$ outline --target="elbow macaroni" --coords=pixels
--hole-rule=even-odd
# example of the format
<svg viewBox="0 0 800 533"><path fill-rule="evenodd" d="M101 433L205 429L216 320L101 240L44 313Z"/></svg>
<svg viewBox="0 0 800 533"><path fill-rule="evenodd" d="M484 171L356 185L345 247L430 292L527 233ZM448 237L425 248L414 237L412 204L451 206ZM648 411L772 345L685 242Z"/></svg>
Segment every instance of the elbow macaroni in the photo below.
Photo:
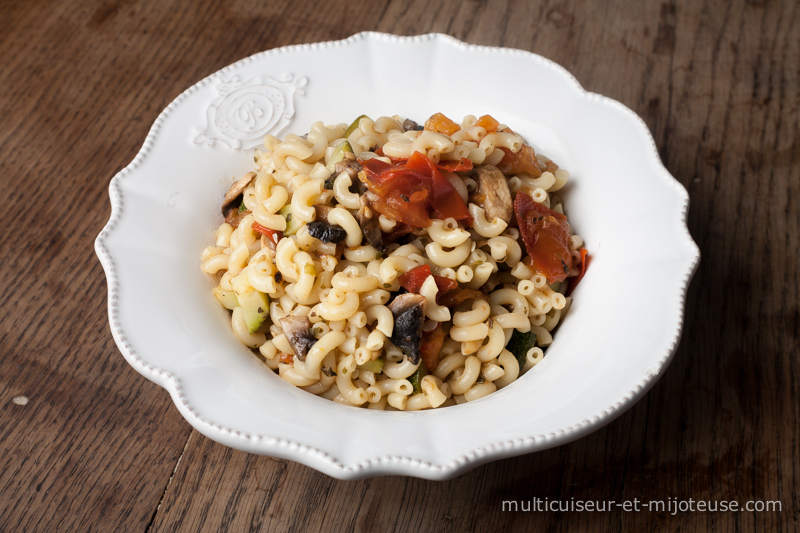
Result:
<svg viewBox="0 0 800 533"><path fill-rule="evenodd" d="M438 210L431 213L430 226L409 233L401 211L382 208L374 193L358 194L369 175L355 166L373 158L392 165L419 152L443 169L455 162L500 165L508 152L519 153L525 144L521 137L486 117L467 116L451 135L444 134L434 114L423 131L406 130L400 117L361 118L345 140L346 124L328 126L316 121L305 138L290 134L283 141L269 135L255 157L257 169L246 177L250 182L227 209L228 213L201 254L201 270L218 280L212 294L230 314L231 329L240 342L257 352L267 367L287 381L311 393L347 405L375 409L422 410L474 401L510 384L542 360L571 301L562 292L567 280L551 284L529 254L521 235L526 229L486 215L492 211L478 194L480 185L469 173L441 172L454 192L449 201L462 202L469 218L438 218ZM422 266L432 272L413 290L425 299L423 339L439 338L440 348L416 363L395 342L403 333L390 305L402 287L410 288L407 273ZM542 172L504 173L512 198L521 193L563 215L563 200L550 195L564 186L570 174L539 154L534 162ZM312 342L305 354L295 352L296 335L284 331L281 319L291 316L307 320ZM571 233L566 245L572 261L568 276L575 277L583 270L584 240ZM516 334L534 340L520 353L510 352ZM319 223L332 227L330 240L318 232ZM411 203L431 193L409 193ZM343 156L347 172L336 162ZM356 153L347 153L346 140Z"/></svg>

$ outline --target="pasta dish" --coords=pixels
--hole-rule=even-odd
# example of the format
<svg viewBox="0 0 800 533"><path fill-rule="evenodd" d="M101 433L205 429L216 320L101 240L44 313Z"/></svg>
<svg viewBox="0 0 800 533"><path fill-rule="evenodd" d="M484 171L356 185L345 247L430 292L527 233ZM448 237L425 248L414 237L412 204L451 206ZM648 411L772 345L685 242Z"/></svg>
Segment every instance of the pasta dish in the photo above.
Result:
<svg viewBox="0 0 800 533"><path fill-rule="evenodd" d="M441 407L476 400L510 384L543 359L554 330L570 304L569 292L586 272L586 252L581 238L573 233L557 192L566 184L570 174L526 143L521 136L489 115L465 117L460 124L437 112L422 125L399 117L358 117L352 124L326 125L317 121L306 136L266 137L263 148L254 152L255 169L234 182L222 200L223 223L215 230L214 244L201 251L201 270L215 278L214 296L230 313L233 334L285 380L309 392L340 403L377 409L416 410Z"/></svg>

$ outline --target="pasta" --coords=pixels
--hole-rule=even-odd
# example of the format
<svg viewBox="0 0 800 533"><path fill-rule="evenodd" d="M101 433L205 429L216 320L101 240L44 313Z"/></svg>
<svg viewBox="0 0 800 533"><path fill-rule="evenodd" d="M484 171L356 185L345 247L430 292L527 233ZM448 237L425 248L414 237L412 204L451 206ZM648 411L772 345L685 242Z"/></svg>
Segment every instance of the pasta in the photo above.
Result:
<svg viewBox="0 0 800 533"><path fill-rule="evenodd" d="M401 117L359 118L351 125L314 123L306 136L265 137L263 148L255 152L256 169L233 183L222 204L224 219L201 255L201 270L216 280L212 294L230 314L232 333L280 377L310 393L346 405L385 410L422 410L474 401L510 384L541 361L571 302L567 292L582 278L587 263L583 239L573 233L556 192L566 184L570 174L527 144L523 138L489 116L466 116L459 125L438 112L422 126Z"/></svg>

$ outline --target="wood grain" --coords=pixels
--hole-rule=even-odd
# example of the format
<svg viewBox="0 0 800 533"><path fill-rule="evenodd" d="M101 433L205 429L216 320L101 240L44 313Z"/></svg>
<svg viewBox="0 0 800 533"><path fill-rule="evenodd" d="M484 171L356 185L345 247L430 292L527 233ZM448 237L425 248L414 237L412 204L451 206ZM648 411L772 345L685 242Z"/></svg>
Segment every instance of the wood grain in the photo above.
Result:
<svg viewBox="0 0 800 533"><path fill-rule="evenodd" d="M332 531L485 531L538 529L576 531L800 531L800 356L800 204L800 7L795 1L535 1L297 1L169 2L116 0L47 2L0 2L0 197L7 199L0 216L0 355L0 531ZM407 34L442 32L471 43L514 47L534 51L567 67L586 88L621 101L642 116L652 131L665 165L690 193L689 229L704 254L688 296L684 339L668 372L641 402L608 426L579 441L547 451L481 466L452 481L436 482L397 477L342 483L295 463L241 453L207 440L183 421L166 392L138 375L118 353L107 326L105 278L91 246L109 214L108 179L132 160L159 112L185 88L233 61L275 46L342 38L365 29ZM783 510L775 512L585 512L503 512L502 500L557 500L778 500ZM21 395L29 399L26 406L11 401ZM468 81L471 72L453 69Z"/></svg>

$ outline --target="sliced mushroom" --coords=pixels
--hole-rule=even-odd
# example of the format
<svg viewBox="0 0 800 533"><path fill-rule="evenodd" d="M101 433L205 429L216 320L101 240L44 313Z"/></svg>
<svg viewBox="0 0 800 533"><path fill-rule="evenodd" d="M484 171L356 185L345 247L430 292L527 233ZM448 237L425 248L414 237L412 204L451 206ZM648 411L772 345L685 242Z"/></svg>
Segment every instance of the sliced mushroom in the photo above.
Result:
<svg viewBox="0 0 800 533"><path fill-rule="evenodd" d="M333 208L329 206L316 204L318 205L314 205L316 215L314 220L318 221L328 223L328 214Z"/></svg>
<svg viewBox="0 0 800 533"><path fill-rule="evenodd" d="M406 293L397 296L388 306L392 312L395 320L393 332L390 341L404 352L412 364L418 364L420 360L420 346L422 334L422 328L425 321L425 310L427 301L424 296L410 293Z"/></svg>
<svg viewBox="0 0 800 533"><path fill-rule="evenodd" d="M362 165L355 160L349 157L356 157L353 153L348 152L344 154L344 158L334 164L334 170L330 177L325 181L325 189L333 189L333 183L341 173L346 172L351 179L352 185L355 185L358 181L358 175L363 169Z"/></svg>
<svg viewBox="0 0 800 533"><path fill-rule="evenodd" d="M379 224L377 214L366 205L362 205L356 214L356 218L368 243L378 250L383 252L386 248L383 242L383 233Z"/></svg>
<svg viewBox="0 0 800 533"><path fill-rule="evenodd" d="M347 237L347 232L339 226L320 221L315 221L307 224L308 231L311 236L325 243L339 243Z"/></svg>
<svg viewBox="0 0 800 533"><path fill-rule="evenodd" d="M509 224L513 215L513 203L508 185L508 180L497 167L490 165L483 165L475 168L475 173L478 183L478 190L471 195L470 201L485 209L487 219L492 220L498 218Z"/></svg>
<svg viewBox="0 0 800 533"><path fill-rule="evenodd" d="M234 206L234 208L230 208L225 216L225 222L232 226L233 228L237 228L242 219L246 216L251 213L249 210L241 211Z"/></svg>
<svg viewBox="0 0 800 533"><path fill-rule="evenodd" d="M485 294L491 293L497 286L501 284L501 279L500 274L496 272L491 274L480 288L480 291Z"/></svg>
<svg viewBox="0 0 800 533"><path fill-rule="evenodd" d="M423 126L420 125L414 121L410 119L405 119L403 123L403 127L404 131L412 131L410 130L418 131L423 130Z"/></svg>
<svg viewBox="0 0 800 533"><path fill-rule="evenodd" d="M262 249L266 248L270 252L270 258L273 259L277 250L277 243L271 238L266 235L261 234L261 241L260 239Z"/></svg>
<svg viewBox="0 0 800 533"><path fill-rule="evenodd" d="M306 356L311 347L316 343L316 338L311 334L310 327L310 322L308 317L291 316L280 318L281 327L288 341L296 355L301 361L305 361Z"/></svg>
<svg viewBox="0 0 800 533"><path fill-rule="evenodd" d="M221 208L222 214L227 216L229 210L240 205L242 195L244 191L256 177L256 172L249 172L240 179L233 183L225 195Z"/></svg>
<svg viewBox="0 0 800 533"><path fill-rule="evenodd" d="M440 298L437 298L437 303L448 308L452 308L466 301L481 299L489 302L489 297L484 293L480 291L472 289L457 288L446 293Z"/></svg>
<svg viewBox="0 0 800 533"><path fill-rule="evenodd" d="M334 169L337 176L343 172L347 172L351 179L351 180L356 181L358 173L362 171L363 169L362 165L355 160L350 159L346 156L352 154L346 154L345 158L335 164Z"/></svg>

